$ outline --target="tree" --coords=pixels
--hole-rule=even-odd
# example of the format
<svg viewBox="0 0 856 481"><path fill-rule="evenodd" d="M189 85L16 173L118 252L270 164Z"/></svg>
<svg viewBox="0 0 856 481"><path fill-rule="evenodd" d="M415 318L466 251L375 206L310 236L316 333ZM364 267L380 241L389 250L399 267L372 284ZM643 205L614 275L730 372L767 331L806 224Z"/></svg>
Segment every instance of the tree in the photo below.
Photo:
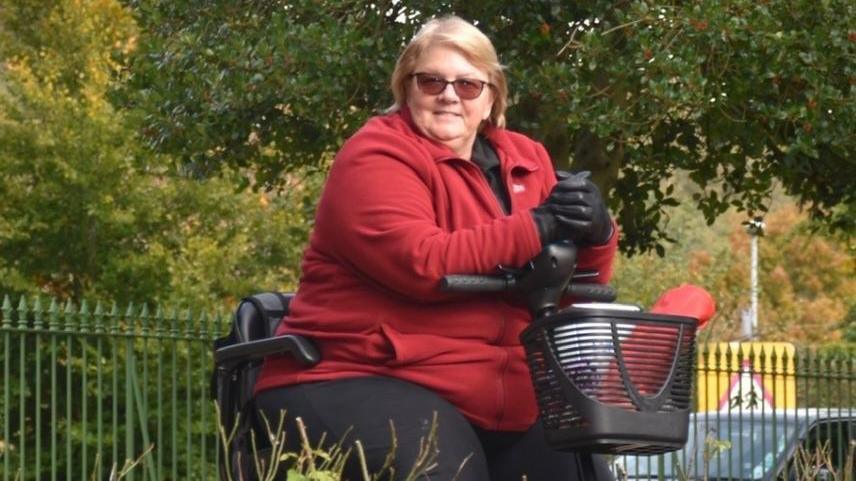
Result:
<svg viewBox="0 0 856 481"><path fill-rule="evenodd" d="M149 196L132 167L134 152L119 116L105 98L105 92L121 62L113 57L113 52L127 50L133 31L133 19L118 5L107 2L76 7L67 2L32 2L4 5L0 30L3 65L0 98L0 205L0 269L4 270L3 287L21 292L40 288L58 295L79 297L119 249L127 253L126 262L133 262L137 247L152 223L145 210L133 208ZM140 265L139 283L158 283L161 277Z"/></svg>
<svg viewBox="0 0 856 481"><path fill-rule="evenodd" d="M843 340L852 342L853 320L853 300L856 296L856 282L852 275L854 264L850 246L844 240L812 234L811 223L791 200L777 196L766 220L768 231L760 240L760 254L759 339L772 341L789 340L796 342L822 343ZM688 282L704 286L717 301L717 316L702 333L702 339L716 341L733 341L741 338L740 318L749 303L749 251L750 237L741 224L742 216L732 210L723 215L710 229L704 229L699 218L685 205L675 210L678 224L688 231L678 233L683 238L690 237L686 245L671 250L668 256L660 258L649 253L619 260L614 281L623 301L649 306L667 289ZM688 196L680 183L677 195L681 198Z"/></svg>
<svg viewBox="0 0 856 481"><path fill-rule="evenodd" d="M298 261L307 233L312 208L306 207L318 186L294 173L289 179L290 195L275 198L252 192L237 192L230 177L195 180L170 167L170 159L143 149L136 134L136 112L116 110L108 94L122 82L128 54L135 48L138 31L130 12L116 1L89 2L24 0L5 4L0 11L0 209L0 291L4 294L46 294L68 299L79 299L190 304L194 309L233 308L235 298L264 289L290 289L296 282Z"/></svg>
<svg viewBox="0 0 856 481"><path fill-rule="evenodd" d="M549 0L522 3L489 0L381 2L312 0L231 2L133 0L131 4L144 31L124 101L144 109L149 118L144 133L153 148L176 155L195 174L206 177L225 167L246 168L256 188L278 188L285 172L324 161L366 118L392 103L386 85L400 47L429 16L452 12L478 23L494 41L511 79L510 126L543 140L559 166L591 170L620 218L626 252L663 251L671 237L666 225L669 207L676 205L672 180L676 171L686 171L701 188L694 201L709 223L732 206L755 214L767 210L771 191L779 183L827 225L851 233L854 228L854 146L853 58L856 35L852 28L856 6L845 0L774 2L749 0L677 2L657 0L568 2Z"/></svg>
<svg viewBox="0 0 856 481"><path fill-rule="evenodd" d="M809 234L805 219L794 207L779 209L767 218L768 229L765 238L761 240L762 295L760 308L766 318L762 327L762 334L769 337L801 340L807 342L841 340L847 329L845 322L856 294L856 279L852 274L855 266L851 246L840 240Z"/></svg>

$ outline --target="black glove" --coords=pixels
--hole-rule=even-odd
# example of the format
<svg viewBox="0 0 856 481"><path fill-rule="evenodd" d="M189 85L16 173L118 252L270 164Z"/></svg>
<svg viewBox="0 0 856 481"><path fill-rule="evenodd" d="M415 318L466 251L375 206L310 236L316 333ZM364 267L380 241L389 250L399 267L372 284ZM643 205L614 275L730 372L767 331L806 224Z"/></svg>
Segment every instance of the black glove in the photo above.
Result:
<svg viewBox="0 0 856 481"><path fill-rule="evenodd" d="M612 222L598 188L588 179L589 173L585 172L573 175L563 172L557 172L559 181L554 187L547 199L539 206L532 210L532 214L538 228L543 246L561 240L572 240L579 246L601 245L607 242L613 234Z"/></svg>

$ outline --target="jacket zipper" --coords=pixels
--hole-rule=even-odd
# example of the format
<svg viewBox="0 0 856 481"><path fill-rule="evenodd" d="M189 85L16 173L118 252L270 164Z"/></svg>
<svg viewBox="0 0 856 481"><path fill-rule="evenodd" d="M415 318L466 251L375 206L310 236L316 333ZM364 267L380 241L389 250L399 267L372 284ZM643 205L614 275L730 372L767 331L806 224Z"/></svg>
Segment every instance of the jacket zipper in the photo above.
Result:
<svg viewBox="0 0 856 481"><path fill-rule="evenodd" d="M505 376L508 366L510 357L507 351L500 343L505 334L507 327L507 321L505 313L503 313L498 335L493 344L502 349L503 358L498 378L497 415L495 429L498 429L501 424L505 414L506 408L505 404L506 400L506 395ZM492 204L494 208L493 215L505 216L510 215L510 212L505 212L505 210L488 182L482 170L472 162L466 161L470 170L476 170L476 174L479 178L479 184L481 188L481 195L486 195L493 200ZM506 180L502 174L502 169L500 168L501 181L505 184ZM511 197L509 194L509 203L511 203ZM509 211L511 210L511 205L509 205Z"/></svg>

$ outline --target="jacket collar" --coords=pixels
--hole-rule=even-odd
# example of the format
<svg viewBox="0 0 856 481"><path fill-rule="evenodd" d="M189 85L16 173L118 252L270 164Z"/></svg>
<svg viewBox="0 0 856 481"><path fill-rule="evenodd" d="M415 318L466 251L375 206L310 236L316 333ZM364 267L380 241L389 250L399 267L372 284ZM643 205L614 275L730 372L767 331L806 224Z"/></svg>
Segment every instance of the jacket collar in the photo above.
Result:
<svg viewBox="0 0 856 481"><path fill-rule="evenodd" d="M483 128L481 134L489 140L496 150L501 160L509 163L508 167L512 170L516 168L521 168L528 171L535 171L539 169L538 164L532 160L523 158L517 155L509 155L507 147L510 142L507 130L488 124ZM428 138L421 134L413 121L411 113L407 106L402 106L399 110L390 114L400 118L415 139L427 149L435 162L442 162L461 159L450 148Z"/></svg>

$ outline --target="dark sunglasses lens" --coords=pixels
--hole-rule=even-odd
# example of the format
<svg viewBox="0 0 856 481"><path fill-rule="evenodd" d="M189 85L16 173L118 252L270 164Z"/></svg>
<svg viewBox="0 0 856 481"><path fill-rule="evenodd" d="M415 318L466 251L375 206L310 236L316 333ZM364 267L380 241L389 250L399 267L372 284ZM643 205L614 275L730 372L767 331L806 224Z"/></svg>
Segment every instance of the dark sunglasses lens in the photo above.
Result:
<svg viewBox="0 0 856 481"><path fill-rule="evenodd" d="M479 82L463 79L454 81L454 87L458 96L464 99L473 99L478 97L482 91L483 85Z"/></svg>
<svg viewBox="0 0 856 481"><path fill-rule="evenodd" d="M436 95L443 91L446 85L444 80L437 77L425 75L416 75L417 85L424 93L431 95Z"/></svg>
<svg viewBox="0 0 856 481"><path fill-rule="evenodd" d="M444 91L448 83L452 83L455 91L458 96L463 99L469 100L477 98L481 93L484 87L484 83L474 80L464 79L460 79L449 82L440 77L424 74L415 74L418 87L423 93L430 95L437 95Z"/></svg>

